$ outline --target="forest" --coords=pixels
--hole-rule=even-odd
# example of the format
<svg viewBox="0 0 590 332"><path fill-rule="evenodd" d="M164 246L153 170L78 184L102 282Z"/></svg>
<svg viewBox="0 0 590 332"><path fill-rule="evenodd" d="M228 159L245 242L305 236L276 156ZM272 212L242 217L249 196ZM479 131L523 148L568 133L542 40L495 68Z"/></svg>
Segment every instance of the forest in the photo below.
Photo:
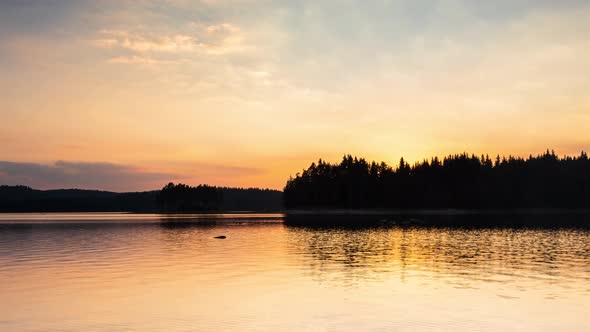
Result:
<svg viewBox="0 0 590 332"><path fill-rule="evenodd" d="M207 211L218 211L222 210L223 198L223 194L221 190L215 187L205 185L201 185L194 187L183 184L179 184L169 183L157 194L157 205L159 210L164 212Z"/></svg>
<svg viewBox="0 0 590 332"><path fill-rule="evenodd" d="M283 199L281 191L268 189L215 187L204 185L193 187L187 185L169 183L160 190L121 193L93 190L71 189L43 190L33 189L27 186L14 186L0 185L0 212L162 212L166 213L183 212L220 212L241 211L274 212L282 210Z"/></svg>
<svg viewBox="0 0 590 332"><path fill-rule="evenodd" d="M364 159L346 155L339 164L333 164L320 160L288 180L284 190L285 209L371 209L497 209L548 208L580 209L590 207L590 162L585 151L574 157L559 157L552 151L547 150L544 154L524 158L511 156L507 157L496 156L493 161L488 155L476 156L465 153L452 155L440 159L436 157L410 165L402 157L397 166L393 167L384 163L368 162Z"/></svg>

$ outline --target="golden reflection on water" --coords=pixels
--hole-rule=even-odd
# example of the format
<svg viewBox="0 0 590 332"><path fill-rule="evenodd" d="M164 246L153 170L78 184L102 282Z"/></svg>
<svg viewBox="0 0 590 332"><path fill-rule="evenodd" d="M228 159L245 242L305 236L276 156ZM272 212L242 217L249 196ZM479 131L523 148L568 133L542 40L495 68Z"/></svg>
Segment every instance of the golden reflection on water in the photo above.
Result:
<svg viewBox="0 0 590 332"><path fill-rule="evenodd" d="M568 280L574 281L578 279L590 285L590 251L589 234L586 230L498 229L428 229L378 228L361 230L331 229L314 229L304 228L288 233L292 241L300 245L296 248L304 250L300 254L307 255L314 271L321 277L331 277L330 270L339 270L347 276L337 275L337 280L345 279L349 281L358 280L388 278L390 273L397 273L403 279L406 273L422 275L426 277L449 278L461 277L465 283L485 281L490 282L517 281L519 277L530 283L532 279L541 282L561 281Z"/></svg>
<svg viewBox="0 0 590 332"><path fill-rule="evenodd" d="M585 318L590 311L590 234L587 230L477 229L424 229L378 228L352 229L296 227L283 225L275 219L226 217L211 221L196 219L191 223L151 216L146 223L126 223L120 215L117 223L85 223L82 215L77 222L0 224L0 331L215 331L370 330L425 331L438 330L479 331L589 331L590 325ZM218 235L227 235L225 240L213 239Z"/></svg>

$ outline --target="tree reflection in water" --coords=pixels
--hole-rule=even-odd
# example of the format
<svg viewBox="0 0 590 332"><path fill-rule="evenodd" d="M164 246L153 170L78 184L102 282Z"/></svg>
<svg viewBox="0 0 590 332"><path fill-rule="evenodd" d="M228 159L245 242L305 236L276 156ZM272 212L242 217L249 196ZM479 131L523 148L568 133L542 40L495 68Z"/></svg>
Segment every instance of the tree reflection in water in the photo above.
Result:
<svg viewBox="0 0 590 332"><path fill-rule="evenodd" d="M443 279L460 287L473 287L482 282L501 282L518 283L524 279L530 282L538 282L540 287L548 281L567 288L568 282L579 278L590 282L590 231L583 229L482 228L411 228L374 226L358 227L328 227L288 226L288 236L292 252L306 260L309 268L307 272L320 282L334 282L348 285L370 281L378 281L397 277L403 282L408 278Z"/></svg>

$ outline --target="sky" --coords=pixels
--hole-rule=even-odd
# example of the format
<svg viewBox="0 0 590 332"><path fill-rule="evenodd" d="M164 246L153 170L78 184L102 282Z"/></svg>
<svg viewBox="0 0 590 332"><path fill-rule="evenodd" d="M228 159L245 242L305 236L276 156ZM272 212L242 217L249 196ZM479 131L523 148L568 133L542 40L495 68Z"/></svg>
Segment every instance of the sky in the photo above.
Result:
<svg viewBox="0 0 590 332"><path fill-rule="evenodd" d="M337 163L345 153L396 165L401 156L410 161L458 152L521 155L538 154L549 148L561 155L590 151L590 2L579 0L435 0L319 0L208 0L128 1L0 0L0 184L26 184L36 188L89 188L119 191L156 189L169 182L282 189L287 179L320 158Z"/></svg>

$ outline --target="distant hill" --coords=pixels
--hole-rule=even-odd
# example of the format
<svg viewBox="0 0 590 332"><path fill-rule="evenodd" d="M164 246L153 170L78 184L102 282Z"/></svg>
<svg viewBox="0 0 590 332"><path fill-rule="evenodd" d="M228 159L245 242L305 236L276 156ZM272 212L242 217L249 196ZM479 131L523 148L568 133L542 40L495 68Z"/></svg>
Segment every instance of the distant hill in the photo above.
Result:
<svg viewBox="0 0 590 332"><path fill-rule="evenodd" d="M157 212L161 210L158 204L158 197L161 191L157 190L152 191L119 193L106 191L73 189L39 190L24 186L12 186L0 185L0 212L136 212ZM219 211L282 211L282 192L277 190L250 188L246 189L238 188L214 187L222 193Z"/></svg>

